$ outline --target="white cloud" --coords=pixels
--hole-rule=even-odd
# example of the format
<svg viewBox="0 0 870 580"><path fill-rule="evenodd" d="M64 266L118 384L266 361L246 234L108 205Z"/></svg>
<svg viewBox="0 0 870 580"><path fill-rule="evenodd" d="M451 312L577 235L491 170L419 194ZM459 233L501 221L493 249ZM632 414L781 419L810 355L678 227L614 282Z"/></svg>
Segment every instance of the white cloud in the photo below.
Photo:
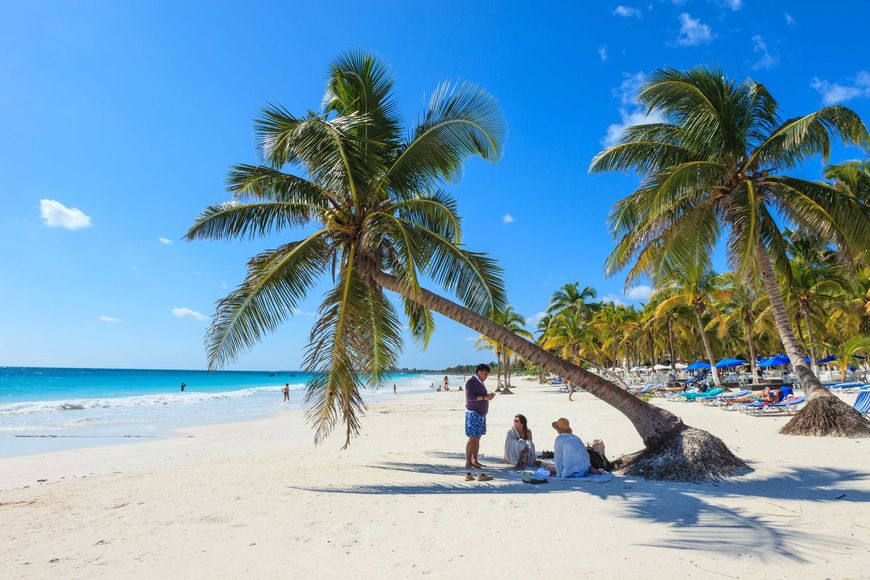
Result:
<svg viewBox="0 0 870 580"><path fill-rule="evenodd" d="M87 215L77 208L68 208L58 201L47 199L40 199L40 214L43 221L48 227L60 227L70 230L75 230L91 226L91 217Z"/></svg>
<svg viewBox="0 0 870 580"><path fill-rule="evenodd" d="M600 299L601 302L609 302L618 305L627 305L622 298L613 294L607 294Z"/></svg>
<svg viewBox="0 0 870 580"><path fill-rule="evenodd" d="M693 18L687 13L681 13L679 17L681 24L680 32L676 42L680 46L697 46L711 42L714 37L710 27L699 20Z"/></svg>
<svg viewBox="0 0 870 580"><path fill-rule="evenodd" d="M316 317L316 313L312 312L305 312L298 308L292 308L290 313L294 316L299 316Z"/></svg>
<svg viewBox="0 0 870 580"><path fill-rule="evenodd" d="M640 17L642 14L640 9L623 5L619 5L614 9L613 14L625 18L634 17Z"/></svg>
<svg viewBox="0 0 870 580"><path fill-rule="evenodd" d="M629 298L637 300L644 300L649 299L653 291L651 287L647 285L639 285L628 288L624 294Z"/></svg>
<svg viewBox="0 0 870 580"><path fill-rule="evenodd" d="M525 317L525 322L526 326L531 327L536 327L541 320L548 314L542 311L526 318Z"/></svg>
<svg viewBox="0 0 870 580"><path fill-rule="evenodd" d="M814 77L811 83L811 87L821 94L823 104L832 105L848 101L857 98L870 96L870 72L864 71L860 71L854 78L851 86L846 86L824 80Z"/></svg>
<svg viewBox="0 0 870 580"><path fill-rule="evenodd" d="M505 214L502 219L503 224L508 224L513 223L515 222L515 218L510 214Z"/></svg>
<svg viewBox="0 0 870 580"><path fill-rule="evenodd" d="M741 9L743 4L743 0L720 0L718 3L722 6L729 8L733 11L737 11Z"/></svg>
<svg viewBox="0 0 870 580"><path fill-rule="evenodd" d="M760 59L752 65L752 68L756 70L768 70L774 67L778 62L778 56L771 55L767 47L766 43L761 35L754 35L752 38L754 45L752 50L760 55Z"/></svg>
<svg viewBox="0 0 870 580"><path fill-rule="evenodd" d="M220 288L225 289L227 289L228 286L226 282L224 281L220 281Z"/></svg>
<svg viewBox="0 0 870 580"><path fill-rule="evenodd" d="M608 58L608 50L607 45L603 46L598 49L598 53L599 57L602 62L606 62Z"/></svg>
<svg viewBox="0 0 870 580"><path fill-rule="evenodd" d="M624 79L619 88L614 91L614 95L618 97L620 102L619 111L621 119L620 123L610 125L602 142L605 147L611 147L619 143L624 134L626 128L640 124L659 123L665 121L661 113L655 110L648 114L644 106L637 102L636 98L641 86L646 82L646 76L642 72L631 75L626 74Z"/></svg>
<svg viewBox="0 0 870 580"><path fill-rule="evenodd" d="M186 307L177 307L172 309L172 313L175 317L183 319L200 320L206 320L206 318L203 314L199 312Z"/></svg>
<svg viewBox="0 0 870 580"><path fill-rule="evenodd" d="M104 322L111 323L116 323L121 322L121 320L113 317L102 315L100 317L99 315L99 320Z"/></svg>
<svg viewBox="0 0 870 580"><path fill-rule="evenodd" d="M163 237L158 237L158 240L161 245L170 245L173 243L170 239Z"/></svg>
<svg viewBox="0 0 870 580"><path fill-rule="evenodd" d="M787 12L784 13L786 24L790 26L794 24L795 23L795 19Z"/></svg>

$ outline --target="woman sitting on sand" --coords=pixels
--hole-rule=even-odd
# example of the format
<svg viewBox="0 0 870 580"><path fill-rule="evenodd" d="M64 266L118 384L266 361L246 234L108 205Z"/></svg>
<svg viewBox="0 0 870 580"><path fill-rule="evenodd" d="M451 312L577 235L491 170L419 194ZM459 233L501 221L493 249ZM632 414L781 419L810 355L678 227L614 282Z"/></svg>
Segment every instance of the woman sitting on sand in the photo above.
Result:
<svg viewBox="0 0 870 580"><path fill-rule="evenodd" d="M551 424L558 434L554 444L554 464L549 464L547 468L553 476L561 478L580 478L592 474L599 474L604 472L591 466L589 454L582 440L572 432L568 419L561 418Z"/></svg>
<svg viewBox="0 0 870 580"><path fill-rule="evenodd" d="M516 466L517 470L526 467L534 467L537 465L535 449L532 439L532 433L528 428L526 416L518 413L514 418L512 427L507 431L505 443L504 462Z"/></svg>

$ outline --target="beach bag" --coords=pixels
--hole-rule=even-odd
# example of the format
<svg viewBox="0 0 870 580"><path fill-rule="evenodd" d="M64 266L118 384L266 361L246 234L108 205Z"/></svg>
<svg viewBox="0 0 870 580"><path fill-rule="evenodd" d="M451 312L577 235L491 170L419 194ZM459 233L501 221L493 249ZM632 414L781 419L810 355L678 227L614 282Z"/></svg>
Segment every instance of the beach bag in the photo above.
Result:
<svg viewBox="0 0 870 580"><path fill-rule="evenodd" d="M600 453L590 446L585 447L589 455L591 467L609 472L613 471L614 467L613 463L608 460L604 454Z"/></svg>

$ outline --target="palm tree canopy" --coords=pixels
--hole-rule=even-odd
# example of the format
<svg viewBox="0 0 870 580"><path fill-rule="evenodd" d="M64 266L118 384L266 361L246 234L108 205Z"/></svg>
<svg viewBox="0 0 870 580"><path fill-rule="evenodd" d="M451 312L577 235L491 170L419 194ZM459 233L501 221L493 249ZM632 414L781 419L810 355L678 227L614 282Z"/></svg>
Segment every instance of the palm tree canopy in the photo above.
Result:
<svg viewBox="0 0 870 580"><path fill-rule="evenodd" d="M506 304L500 269L490 257L464 249L455 200L439 187L458 176L465 159L474 155L493 162L500 157L505 133L504 120L493 96L469 83L443 83L436 88L416 125L406 131L398 117L391 73L373 56L352 51L339 57L331 66L321 110L296 116L275 103L267 106L254 124L262 165L237 165L229 172L228 187L235 199L205 208L187 234L187 240L240 238L281 234L290 229L305 228L305 236L253 257L243 284L219 302L206 338L209 368L222 368L279 326L295 310L321 276L330 273L334 286L325 295L304 356L304 370L314 373L306 397L309 420L317 427L316 440L321 440L340 420L346 424L346 444L357 431L364 405L359 391L364 384L380 384L388 370L395 367L403 344L402 325L394 307L371 278L372 271L386 272L402 282L404 311L413 338L425 347L435 327L431 312L409 299L420 293L420 280L426 276L471 310L484 316Z"/></svg>
<svg viewBox="0 0 870 580"><path fill-rule="evenodd" d="M870 205L863 204L829 184L795 178L784 173L817 154L827 160L834 139L853 145L867 141L867 128L855 113L844 106L830 106L800 117L780 120L778 105L765 86L750 79L738 84L726 78L719 69L697 68L683 72L668 68L655 71L637 97L651 111L660 111L666 122L629 127L620 143L598 154L591 163L590 171L636 171L642 175L641 187L615 205L609 219L612 232L619 242L605 265L610 275L634 262L625 284L640 275L654 273L664 261L687 263L700 253L709 256L721 236L727 236L728 257L732 267L744 274L756 271L755 248L760 243L783 269L787 262L783 240L776 222L781 219L819 232L848 252L858 253L870 248Z"/></svg>

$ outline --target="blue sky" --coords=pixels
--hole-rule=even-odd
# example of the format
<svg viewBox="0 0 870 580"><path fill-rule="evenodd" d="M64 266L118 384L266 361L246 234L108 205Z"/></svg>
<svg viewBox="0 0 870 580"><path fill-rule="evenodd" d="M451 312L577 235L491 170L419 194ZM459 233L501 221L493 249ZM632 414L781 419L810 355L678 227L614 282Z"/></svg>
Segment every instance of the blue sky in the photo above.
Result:
<svg viewBox="0 0 870 580"><path fill-rule="evenodd" d="M624 295L622 277L604 278L603 262L613 245L605 224L609 207L637 184L633 176L586 174L589 161L624 125L644 118L631 96L644 75L661 66L719 65L733 78L753 77L774 92L787 118L839 101L870 117L870 79L862 30L870 23L870 5L856 0L823 11L816 2L752 0L656 0L643 2L483 3L447 2L331 2L327 9L316 3L44 2L6 3L0 34L0 365L204 368L202 339L216 300L243 279L245 259L278 241L185 243L180 238L203 206L226 199L223 180L231 164L257 162L251 122L270 100L298 113L318 107L329 62L346 49L363 49L379 54L395 73L397 93L406 122L415 121L426 96L441 80L470 79L497 96L509 124L505 153L499 164L471 161L452 191L459 199L468 247L494 255L503 265L511 301L524 316L535 317L561 283L576 280L626 304L644 300L643 290ZM324 284L280 330L238 361L234 369L297 369ZM431 368L493 357L474 352L472 332L440 317L437 333L425 354L409 341L402 365ZM803 175L817 179L823 166L819 160L800 169ZM857 158L861 151L840 148L831 161Z"/></svg>

